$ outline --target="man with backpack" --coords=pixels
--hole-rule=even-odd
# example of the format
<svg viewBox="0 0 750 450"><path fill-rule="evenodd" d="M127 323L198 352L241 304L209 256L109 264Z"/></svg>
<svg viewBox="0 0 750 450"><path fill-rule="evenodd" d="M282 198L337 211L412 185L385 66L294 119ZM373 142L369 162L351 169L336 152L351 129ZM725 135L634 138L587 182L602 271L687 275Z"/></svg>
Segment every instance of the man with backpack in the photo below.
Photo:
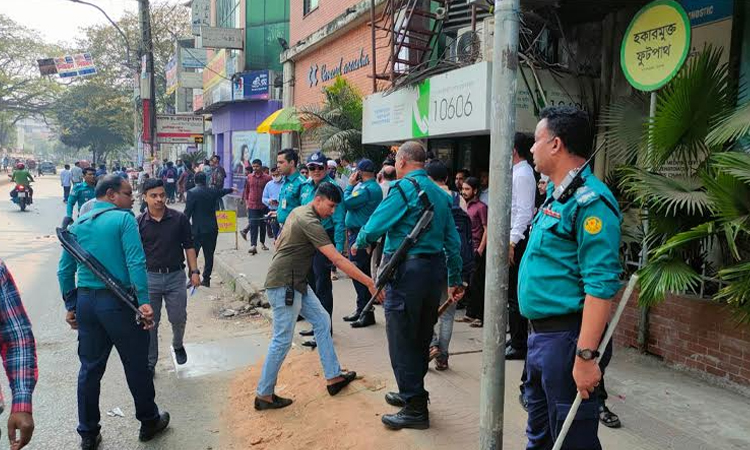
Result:
<svg viewBox="0 0 750 450"><path fill-rule="evenodd" d="M471 232L471 221L468 215L460 205L460 194L451 191L447 184L448 178L448 168L441 160L433 160L425 166L428 177L453 198L451 210L459 237L461 242L460 253L462 260L462 279L466 287L474 269L474 253ZM449 344L451 339L457 303L462 296L457 296L452 303L440 317L434 331L429 354L430 360L436 359L436 370L441 371L448 369ZM441 300L441 304L447 300L447 287L443 289L446 293Z"/></svg>
<svg viewBox="0 0 750 450"><path fill-rule="evenodd" d="M166 192L167 196L167 203L174 203L178 176L178 173L172 161L168 161L167 164L166 169L162 178Z"/></svg>
<svg viewBox="0 0 750 450"><path fill-rule="evenodd" d="M179 178L177 183L178 193L178 201L183 202L185 201L185 196L186 192L195 187L195 174L193 170L192 165L189 161L184 161L184 169L181 174Z"/></svg>

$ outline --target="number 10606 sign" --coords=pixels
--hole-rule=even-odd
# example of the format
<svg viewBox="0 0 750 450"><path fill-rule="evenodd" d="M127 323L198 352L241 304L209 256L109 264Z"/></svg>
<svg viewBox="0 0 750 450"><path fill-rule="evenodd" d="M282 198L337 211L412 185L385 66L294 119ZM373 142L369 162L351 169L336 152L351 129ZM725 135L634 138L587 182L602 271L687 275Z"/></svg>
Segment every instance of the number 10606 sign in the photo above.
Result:
<svg viewBox="0 0 750 450"><path fill-rule="evenodd" d="M465 96L462 94L456 96L448 97L433 101L433 121L442 121L471 116L474 108L470 98L471 94L470 93Z"/></svg>

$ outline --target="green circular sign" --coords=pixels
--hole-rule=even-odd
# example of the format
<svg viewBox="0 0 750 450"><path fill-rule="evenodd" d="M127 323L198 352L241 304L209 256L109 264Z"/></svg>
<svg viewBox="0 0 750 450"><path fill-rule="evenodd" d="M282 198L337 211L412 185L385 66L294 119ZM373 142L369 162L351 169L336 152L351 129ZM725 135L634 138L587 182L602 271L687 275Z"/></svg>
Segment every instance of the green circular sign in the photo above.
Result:
<svg viewBox="0 0 750 450"><path fill-rule="evenodd" d="M644 6L633 18L624 36L621 48L621 67L628 82L637 89L643 91L653 91L665 85L675 76L686 60L690 49L691 29L689 18L680 4L673 0L658 0Z"/></svg>

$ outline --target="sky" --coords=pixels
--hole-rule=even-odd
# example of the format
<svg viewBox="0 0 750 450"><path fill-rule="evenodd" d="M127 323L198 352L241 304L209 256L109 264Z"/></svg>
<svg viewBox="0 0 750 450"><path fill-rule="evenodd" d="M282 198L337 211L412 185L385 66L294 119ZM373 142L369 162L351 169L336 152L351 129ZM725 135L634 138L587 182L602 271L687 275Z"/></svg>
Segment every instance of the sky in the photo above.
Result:
<svg viewBox="0 0 750 450"><path fill-rule="evenodd" d="M79 30L82 27L108 22L102 13L95 8L85 5L73 3L67 0L0 0L0 13L8 16L15 21L27 27L38 30L43 38L50 43L73 43L81 34ZM113 20L117 20L127 11L137 11L138 5L137 0L86 0L101 7Z"/></svg>

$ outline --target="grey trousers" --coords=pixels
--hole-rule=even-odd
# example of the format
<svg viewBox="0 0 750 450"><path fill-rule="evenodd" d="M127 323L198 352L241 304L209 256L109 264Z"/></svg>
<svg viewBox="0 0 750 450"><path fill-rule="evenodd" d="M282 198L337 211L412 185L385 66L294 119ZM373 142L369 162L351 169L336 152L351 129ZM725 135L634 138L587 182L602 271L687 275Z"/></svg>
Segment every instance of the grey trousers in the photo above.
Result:
<svg viewBox="0 0 750 450"><path fill-rule="evenodd" d="M186 286L187 280L186 275L182 270L165 274L148 272L149 297L154 313L154 326L150 331L150 339L148 360L150 367L155 367L158 360L158 330L161 316L162 302L166 307L169 323L171 323L173 335L172 346L176 349L182 348L187 316L187 291Z"/></svg>

